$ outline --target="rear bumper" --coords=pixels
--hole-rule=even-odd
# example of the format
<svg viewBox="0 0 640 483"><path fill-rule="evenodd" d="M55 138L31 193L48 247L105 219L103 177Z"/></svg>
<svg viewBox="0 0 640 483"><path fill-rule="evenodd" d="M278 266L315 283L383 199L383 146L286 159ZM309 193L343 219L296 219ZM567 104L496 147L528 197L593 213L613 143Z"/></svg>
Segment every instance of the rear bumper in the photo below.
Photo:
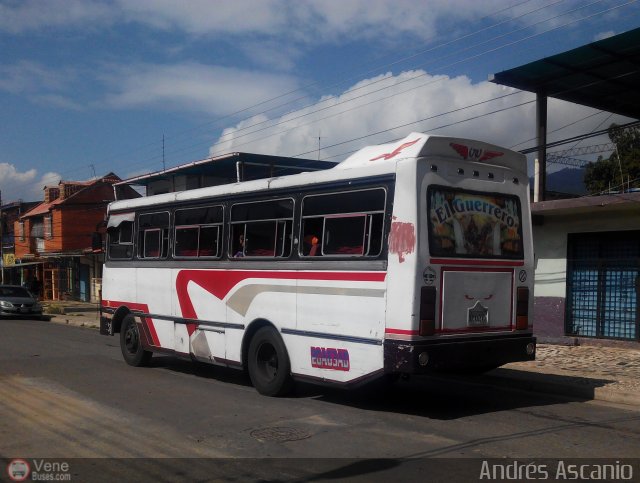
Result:
<svg viewBox="0 0 640 483"><path fill-rule="evenodd" d="M496 367L511 362L535 360L535 350L536 338L530 335L510 335L502 337L480 338L448 340L444 339L421 341L384 340L384 356L385 372L411 373L415 374L450 369L479 369ZM533 352L529 354L526 347L533 343Z"/></svg>

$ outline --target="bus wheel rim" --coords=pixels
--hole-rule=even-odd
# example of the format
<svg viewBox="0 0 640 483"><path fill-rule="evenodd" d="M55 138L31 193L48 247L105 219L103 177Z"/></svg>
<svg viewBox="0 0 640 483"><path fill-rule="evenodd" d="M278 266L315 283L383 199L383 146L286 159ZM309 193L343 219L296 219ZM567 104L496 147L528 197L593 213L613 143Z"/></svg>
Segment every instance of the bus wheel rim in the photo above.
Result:
<svg viewBox="0 0 640 483"><path fill-rule="evenodd" d="M256 357L257 366L259 369L262 375L266 380L271 381L277 377L278 371L278 356L275 347L269 343L264 343L259 346Z"/></svg>
<svg viewBox="0 0 640 483"><path fill-rule="evenodd" d="M139 343L138 331L134 324L130 324L127 329L125 335L125 345L129 353L136 353Z"/></svg>

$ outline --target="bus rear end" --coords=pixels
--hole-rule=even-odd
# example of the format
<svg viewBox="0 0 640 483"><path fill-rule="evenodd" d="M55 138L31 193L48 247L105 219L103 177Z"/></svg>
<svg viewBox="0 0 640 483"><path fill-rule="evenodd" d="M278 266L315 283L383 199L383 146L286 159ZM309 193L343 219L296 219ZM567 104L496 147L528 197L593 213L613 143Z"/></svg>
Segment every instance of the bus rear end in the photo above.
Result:
<svg viewBox="0 0 640 483"><path fill-rule="evenodd" d="M385 372L415 373L454 369L469 372L482 372L510 362L535 359L535 339L532 334L533 280L534 274L526 160L523 155L489 144L462 139L429 137L416 158L398 162L396 196L390 239L388 311L385 338ZM414 226L415 248L410 250L406 242L408 226ZM403 230L404 255L394 257L400 234ZM403 286L404 291L393 288Z"/></svg>

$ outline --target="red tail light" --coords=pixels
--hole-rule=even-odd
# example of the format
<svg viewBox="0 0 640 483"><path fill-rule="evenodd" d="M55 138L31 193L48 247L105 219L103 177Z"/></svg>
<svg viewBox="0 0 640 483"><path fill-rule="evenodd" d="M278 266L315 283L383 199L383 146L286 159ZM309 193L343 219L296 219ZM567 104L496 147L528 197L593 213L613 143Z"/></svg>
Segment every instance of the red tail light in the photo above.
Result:
<svg viewBox="0 0 640 483"><path fill-rule="evenodd" d="M421 287L420 310L420 319L419 336L429 336L435 333L436 296L436 287Z"/></svg>
<svg viewBox="0 0 640 483"><path fill-rule="evenodd" d="M529 293L528 287L517 287L516 314L516 330L526 330L529 324L528 321Z"/></svg>

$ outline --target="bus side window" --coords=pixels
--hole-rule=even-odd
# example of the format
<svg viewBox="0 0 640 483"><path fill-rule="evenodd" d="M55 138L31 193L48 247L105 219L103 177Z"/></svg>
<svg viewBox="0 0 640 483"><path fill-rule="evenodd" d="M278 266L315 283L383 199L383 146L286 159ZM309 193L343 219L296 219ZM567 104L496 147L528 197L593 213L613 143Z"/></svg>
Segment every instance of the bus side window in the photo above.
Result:
<svg viewBox="0 0 640 483"><path fill-rule="evenodd" d="M174 252L176 256L185 257L198 257L198 244L200 228L197 226L177 226L175 230L175 247Z"/></svg>
<svg viewBox="0 0 640 483"><path fill-rule="evenodd" d="M152 259L167 258L169 249L169 212L159 212L161 213L141 214L138 218L139 239L138 256L142 259Z"/></svg>
<svg viewBox="0 0 640 483"><path fill-rule="evenodd" d="M386 191L382 188L373 188L335 193L312 195L307 196L303 199L302 214L300 256L307 257L320 255L327 256L378 256L382 250Z"/></svg>
<svg viewBox="0 0 640 483"><path fill-rule="evenodd" d="M244 257L267 257L286 258L290 256L293 236L293 210L294 204L292 199L282 199L243 203L238 203L232 206L230 224L230 248L229 253L231 258L236 259Z"/></svg>
<svg viewBox="0 0 640 483"><path fill-rule="evenodd" d="M383 229L384 218L382 213L373 214L367 215L367 226L365 230L365 254L371 256L379 255L382 249Z"/></svg>
<svg viewBox="0 0 640 483"><path fill-rule="evenodd" d="M232 247L231 251L233 254L233 258L239 258L245 256L245 224L237 224L232 226L231 233Z"/></svg>
<svg viewBox="0 0 640 483"><path fill-rule="evenodd" d="M221 257L220 245L221 229L224 218L224 211L222 205L203 206L203 207L179 209L175 211L174 252L175 257L194 258L201 257L216 258Z"/></svg>
<svg viewBox="0 0 640 483"><path fill-rule="evenodd" d="M198 247L199 245L198 256L201 257L219 257L219 248L220 226L204 226L200 228L199 240Z"/></svg>
<svg viewBox="0 0 640 483"><path fill-rule="evenodd" d="M113 260L124 259L131 259L133 254L133 222L127 221L123 221L117 226L112 227L108 229L108 257Z"/></svg>
<svg viewBox="0 0 640 483"><path fill-rule="evenodd" d="M301 254L304 256L317 256L321 255L322 238L324 219L323 217L318 217L314 218L308 218L303 220L302 227L302 245Z"/></svg>
<svg viewBox="0 0 640 483"><path fill-rule="evenodd" d="M328 255L364 255L365 223L366 215L345 215L325 218L325 223L324 242L322 248L323 254Z"/></svg>
<svg viewBox="0 0 640 483"><path fill-rule="evenodd" d="M143 258L160 258L161 253L162 239L162 234L160 229L150 229L144 231L143 244Z"/></svg>

